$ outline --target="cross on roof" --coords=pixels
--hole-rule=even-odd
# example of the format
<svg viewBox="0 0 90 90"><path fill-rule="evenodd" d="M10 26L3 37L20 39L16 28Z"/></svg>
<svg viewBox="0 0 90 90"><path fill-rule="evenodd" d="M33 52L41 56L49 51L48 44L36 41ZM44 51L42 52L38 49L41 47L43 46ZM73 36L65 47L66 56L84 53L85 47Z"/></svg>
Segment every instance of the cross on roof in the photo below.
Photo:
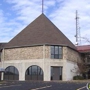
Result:
<svg viewBox="0 0 90 90"><path fill-rule="evenodd" d="M42 12L43 14L43 10L44 0L42 0Z"/></svg>

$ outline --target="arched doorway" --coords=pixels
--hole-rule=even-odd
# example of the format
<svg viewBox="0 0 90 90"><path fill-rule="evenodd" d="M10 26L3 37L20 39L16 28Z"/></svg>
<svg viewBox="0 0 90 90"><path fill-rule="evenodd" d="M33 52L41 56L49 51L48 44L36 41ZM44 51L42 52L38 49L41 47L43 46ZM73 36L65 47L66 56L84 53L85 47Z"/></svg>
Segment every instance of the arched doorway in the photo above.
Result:
<svg viewBox="0 0 90 90"><path fill-rule="evenodd" d="M6 68L5 71L4 76L4 80L19 80L19 73L16 67L12 66L10 66Z"/></svg>
<svg viewBox="0 0 90 90"><path fill-rule="evenodd" d="M39 66L33 65L34 66L30 66L26 71L25 76L25 80L43 80L43 71Z"/></svg>

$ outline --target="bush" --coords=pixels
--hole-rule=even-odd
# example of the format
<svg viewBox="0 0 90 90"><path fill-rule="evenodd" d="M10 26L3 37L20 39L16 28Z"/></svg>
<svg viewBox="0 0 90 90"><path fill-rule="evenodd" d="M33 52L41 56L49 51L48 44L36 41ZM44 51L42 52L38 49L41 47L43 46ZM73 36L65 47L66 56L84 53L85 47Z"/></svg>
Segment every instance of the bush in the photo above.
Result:
<svg viewBox="0 0 90 90"><path fill-rule="evenodd" d="M78 75L76 76L75 77L74 75L73 80L83 80L84 78L82 76Z"/></svg>

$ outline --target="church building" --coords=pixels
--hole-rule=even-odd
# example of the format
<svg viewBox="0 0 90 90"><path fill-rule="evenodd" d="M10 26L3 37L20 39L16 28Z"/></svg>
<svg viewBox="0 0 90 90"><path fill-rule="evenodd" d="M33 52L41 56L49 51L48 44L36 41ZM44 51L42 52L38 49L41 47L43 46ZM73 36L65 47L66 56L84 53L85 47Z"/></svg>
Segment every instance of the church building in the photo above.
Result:
<svg viewBox="0 0 90 90"><path fill-rule="evenodd" d="M43 13L38 17L31 23L26 27L18 34L12 39L7 43L0 43L0 67L5 69L5 71L1 73L2 80L18 80L22 81L27 80L40 80L44 81L59 80L65 81L72 80L73 78L73 76L77 75L77 70L75 69L77 66L77 62L81 62L81 58L80 54L77 50L74 44L58 29Z"/></svg>

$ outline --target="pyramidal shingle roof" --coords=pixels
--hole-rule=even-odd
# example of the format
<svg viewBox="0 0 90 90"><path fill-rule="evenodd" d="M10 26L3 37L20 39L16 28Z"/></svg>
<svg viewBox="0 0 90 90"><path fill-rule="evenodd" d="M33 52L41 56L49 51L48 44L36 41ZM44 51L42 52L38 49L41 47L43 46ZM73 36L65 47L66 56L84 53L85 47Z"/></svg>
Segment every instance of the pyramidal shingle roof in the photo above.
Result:
<svg viewBox="0 0 90 90"><path fill-rule="evenodd" d="M25 28L18 34L9 42L8 43L6 46L6 48L17 47L25 46L36 45L48 44L53 45L63 45L68 46L74 49L76 49L76 48L68 38L54 25L44 14L42 14L37 18L30 24Z"/></svg>

